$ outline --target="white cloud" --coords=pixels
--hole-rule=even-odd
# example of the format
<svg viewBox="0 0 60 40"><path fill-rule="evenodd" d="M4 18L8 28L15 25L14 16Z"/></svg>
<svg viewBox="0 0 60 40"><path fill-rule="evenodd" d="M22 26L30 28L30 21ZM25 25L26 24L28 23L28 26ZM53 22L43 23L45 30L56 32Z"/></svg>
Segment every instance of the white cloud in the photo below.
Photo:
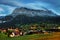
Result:
<svg viewBox="0 0 60 40"><path fill-rule="evenodd" d="M8 7L9 14L11 14L15 9L15 7Z"/></svg>
<svg viewBox="0 0 60 40"><path fill-rule="evenodd" d="M15 8L16 7L12 7L7 5L0 5L0 16L3 16L11 14Z"/></svg>
<svg viewBox="0 0 60 40"><path fill-rule="evenodd" d="M50 7L52 5L45 3L41 2L37 2L27 3L23 3L14 1L10 1L10 4L11 2L14 6L19 7L26 7L36 9L42 9L42 5L44 7Z"/></svg>
<svg viewBox="0 0 60 40"><path fill-rule="evenodd" d="M6 16L6 14L0 14L0 16Z"/></svg>
<svg viewBox="0 0 60 40"><path fill-rule="evenodd" d="M4 12L4 9L0 7L0 13Z"/></svg>
<svg viewBox="0 0 60 40"><path fill-rule="evenodd" d="M31 8L40 9L40 6L49 7L50 7L50 4L43 2L39 1L35 1L30 3L31 2L27 3L24 3L20 1L14 0L9 0L11 1L7 0L2 2L6 3L4 4L7 5L19 7L27 7Z"/></svg>

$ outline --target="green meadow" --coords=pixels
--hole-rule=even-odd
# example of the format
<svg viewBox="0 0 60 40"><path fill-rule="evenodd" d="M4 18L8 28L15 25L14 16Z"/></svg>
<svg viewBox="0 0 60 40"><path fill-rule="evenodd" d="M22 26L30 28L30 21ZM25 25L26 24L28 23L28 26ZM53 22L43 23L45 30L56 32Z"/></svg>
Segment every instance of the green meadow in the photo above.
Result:
<svg viewBox="0 0 60 40"><path fill-rule="evenodd" d="M51 34L37 34L27 35L16 37L12 37L14 38L9 37L6 35L2 33L0 33L0 40L36 40L43 39L43 40L47 38L49 38L53 35Z"/></svg>

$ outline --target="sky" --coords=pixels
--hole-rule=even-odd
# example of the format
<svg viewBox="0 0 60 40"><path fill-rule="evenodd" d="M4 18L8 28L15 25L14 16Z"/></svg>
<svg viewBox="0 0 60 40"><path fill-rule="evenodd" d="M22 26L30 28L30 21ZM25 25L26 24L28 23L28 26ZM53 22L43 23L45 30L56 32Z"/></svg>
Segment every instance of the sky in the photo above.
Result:
<svg viewBox="0 0 60 40"><path fill-rule="evenodd" d="M24 7L35 9L37 9L41 10L43 8L41 7L47 8L47 9L52 11L58 15L60 15L60 0L0 0L0 16L5 16L10 14L14 12L13 11L17 8Z"/></svg>

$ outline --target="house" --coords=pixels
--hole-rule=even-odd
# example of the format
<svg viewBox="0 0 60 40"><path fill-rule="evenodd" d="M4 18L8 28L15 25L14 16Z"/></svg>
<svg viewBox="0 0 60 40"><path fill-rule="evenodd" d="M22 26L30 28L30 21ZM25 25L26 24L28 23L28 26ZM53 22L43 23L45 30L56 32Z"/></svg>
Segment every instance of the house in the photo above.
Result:
<svg viewBox="0 0 60 40"><path fill-rule="evenodd" d="M15 36L22 36L23 35L23 31L20 29L16 28L14 31Z"/></svg>
<svg viewBox="0 0 60 40"><path fill-rule="evenodd" d="M14 31L15 36L20 36L20 32L18 28L15 28Z"/></svg>
<svg viewBox="0 0 60 40"><path fill-rule="evenodd" d="M13 31L9 36L11 37L15 37L15 35Z"/></svg>
<svg viewBox="0 0 60 40"><path fill-rule="evenodd" d="M8 31L6 29L2 28L1 31L1 33L6 33Z"/></svg>
<svg viewBox="0 0 60 40"><path fill-rule="evenodd" d="M57 28L60 29L60 27Z"/></svg>
<svg viewBox="0 0 60 40"><path fill-rule="evenodd" d="M30 27L28 34L38 34L40 32L37 30L37 26L35 25L34 25Z"/></svg>

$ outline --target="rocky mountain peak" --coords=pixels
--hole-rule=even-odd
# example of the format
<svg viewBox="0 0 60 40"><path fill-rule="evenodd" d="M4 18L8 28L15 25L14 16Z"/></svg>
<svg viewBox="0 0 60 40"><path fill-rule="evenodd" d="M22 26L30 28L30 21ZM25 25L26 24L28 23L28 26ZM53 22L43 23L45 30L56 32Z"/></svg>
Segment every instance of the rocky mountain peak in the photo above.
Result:
<svg viewBox="0 0 60 40"><path fill-rule="evenodd" d="M11 15L14 17L18 15L24 15L22 14L33 17L34 16L58 16L56 14L51 11L46 9L47 10L39 10L31 9L23 7L19 8L16 8Z"/></svg>

